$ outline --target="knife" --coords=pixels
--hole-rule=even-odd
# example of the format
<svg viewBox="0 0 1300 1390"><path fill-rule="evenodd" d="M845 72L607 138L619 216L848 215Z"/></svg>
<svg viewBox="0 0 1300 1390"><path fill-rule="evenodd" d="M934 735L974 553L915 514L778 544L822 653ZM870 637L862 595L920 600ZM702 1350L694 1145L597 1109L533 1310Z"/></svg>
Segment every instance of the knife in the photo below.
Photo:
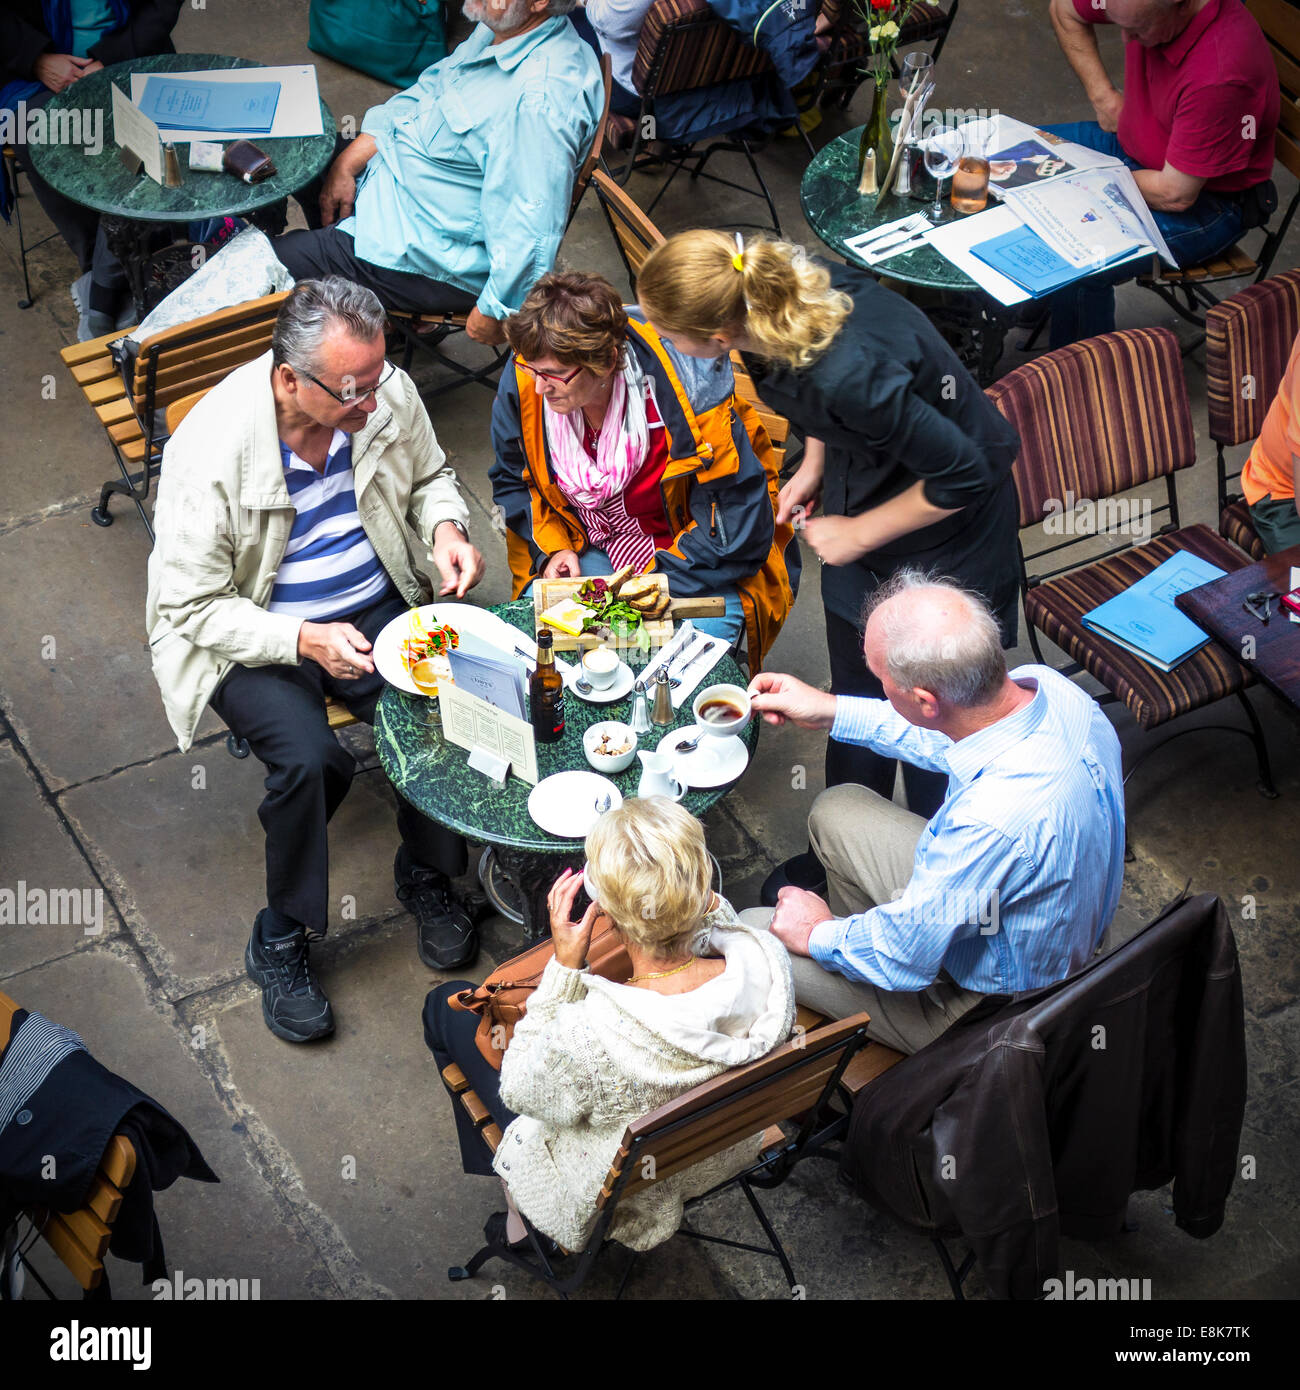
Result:
<svg viewBox="0 0 1300 1390"><path fill-rule="evenodd" d="M879 254L871 252L871 258L873 262L890 258L895 255L913 250L925 243L925 234L910 236L899 243L893 244Z"/></svg>
<svg viewBox="0 0 1300 1390"><path fill-rule="evenodd" d="M714 651L716 646L715 638L708 638L705 642L678 670L676 677L670 676L670 686L675 679L680 685L687 670L701 657Z"/></svg>
<svg viewBox="0 0 1300 1390"><path fill-rule="evenodd" d="M912 214L906 218L849 238L846 242L849 248L860 253L871 248L877 243L884 244L893 238L911 234L927 221L923 214Z"/></svg>

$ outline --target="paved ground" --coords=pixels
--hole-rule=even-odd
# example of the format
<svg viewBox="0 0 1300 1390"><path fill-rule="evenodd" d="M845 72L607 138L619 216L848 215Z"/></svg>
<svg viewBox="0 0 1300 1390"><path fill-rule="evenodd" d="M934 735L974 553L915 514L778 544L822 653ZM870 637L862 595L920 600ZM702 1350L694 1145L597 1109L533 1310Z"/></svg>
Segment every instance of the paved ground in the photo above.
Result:
<svg viewBox="0 0 1300 1390"><path fill-rule="evenodd" d="M78 1030L101 1059L159 1098L186 1123L223 1181L217 1188L180 1183L158 1199L170 1261L188 1275L260 1279L262 1297L441 1297L536 1296L522 1280L497 1266L473 1284L448 1285L444 1269L476 1247L483 1218L500 1203L490 1182L460 1175L447 1105L420 1036L419 1009L432 977L414 955L412 922L391 896L392 802L380 775L360 778L333 827L332 900L357 902L316 956L341 1024L331 1043L295 1050L269 1036L240 958L260 893L259 769L230 759L215 719L190 754L176 752L150 674L142 622L148 537L125 509L107 532L90 525L88 511L111 464L104 438L56 357L76 329L67 289L75 268L58 241L33 254L36 306L19 312L16 236L0 235L0 362L5 488L0 548L0 883L102 890L102 927L0 927L0 988ZM1129 787L1132 850L1119 929L1129 933L1185 884L1222 894L1235 918L1245 977L1251 1091L1241 1152L1255 1157L1255 1177L1236 1185L1222 1232L1201 1244L1174 1230L1168 1191L1135 1198L1140 1230L1110 1243L1066 1246L1062 1263L1081 1276L1150 1277L1155 1297L1264 1297L1300 1291L1300 1216L1296 1193L1300 872L1293 810L1300 787L1296 717L1258 689L1252 698L1268 730L1282 800L1261 799L1246 744L1209 731L1179 741L1143 766ZM848 1195L827 1165L807 1165L770 1204L809 1298L947 1296L929 1247ZM1088 115L1038 7L1006 0L995 17L964 10L941 66L942 101L1067 121ZM766 730L752 770L707 825L733 901L748 906L769 867L804 845L803 821L821 780L819 739ZM646 1257L629 1288L640 1297L788 1297L778 1274L754 1257L678 1240ZM307 60L302 4L264 0L250 26L247 6L185 7L176 39L181 49L239 54L273 63ZM477 596L486 604L506 597L504 550L488 524L488 395L474 388L435 405L434 424L460 475L490 571ZM826 669L814 562L770 664L824 682ZM1186 360L1200 461L1178 481L1184 519L1214 522L1214 448L1206 437L1203 368L1199 353ZM803 146L788 140L761 157L789 235L813 243L797 205ZM562 250L568 263L623 277L607 228L589 199ZM656 212L666 230L737 216L733 195L680 186ZM323 93L337 115L361 113L388 93L378 83L318 59ZM1177 321L1149 295L1121 290L1120 325ZM700 1216L701 1227L745 1237L749 1214L731 1195ZM510 951L511 929L497 920L480 971ZM864 103L828 121L818 139L865 118ZM1124 715L1112 716L1128 750L1146 743ZM608 1293L622 1261L614 1257L592 1289ZM150 1296L119 1268L119 1297ZM630 186L644 204L654 187L644 176ZM1294 235L1277 265L1297 263ZM1009 347L1004 369L1024 359Z"/></svg>

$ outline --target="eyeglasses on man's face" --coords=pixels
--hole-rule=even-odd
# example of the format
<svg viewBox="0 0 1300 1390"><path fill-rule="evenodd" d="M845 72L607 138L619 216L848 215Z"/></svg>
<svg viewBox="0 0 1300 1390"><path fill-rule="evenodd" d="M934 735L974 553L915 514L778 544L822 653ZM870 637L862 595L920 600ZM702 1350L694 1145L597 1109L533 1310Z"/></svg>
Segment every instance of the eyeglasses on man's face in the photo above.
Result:
<svg viewBox="0 0 1300 1390"><path fill-rule="evenodd" d="M328 386L310 373L304 373L308 379L342 405L353 407L363 404L376 396L378 389L390 379L396 370L395 364L386 363L384 370L374 385L363 390L358 390L353 386L345 385L342 394Z"/></svg>
<svg viewBox="0 0 1300 1390"><path fill-rule="evenodd" d="M564 374L559 374L543 370L532 365L521 358L516 358L517 365L535 379L539 379L556 385L563 386L570 384L580 373L583 369L579 366Z"/></svg>

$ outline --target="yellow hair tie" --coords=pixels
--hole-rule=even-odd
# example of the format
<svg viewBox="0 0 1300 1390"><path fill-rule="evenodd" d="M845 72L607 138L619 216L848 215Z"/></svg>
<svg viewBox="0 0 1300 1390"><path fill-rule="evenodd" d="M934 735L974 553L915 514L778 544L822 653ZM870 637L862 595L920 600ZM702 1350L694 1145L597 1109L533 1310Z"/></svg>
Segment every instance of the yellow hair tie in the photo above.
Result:
<svg viewBox="0 0 1300 1390"><path fill-rule="evenodd" d="M731 262L735 270L742 273L744 268L742 253L738 252L732 256Z"/></svg>

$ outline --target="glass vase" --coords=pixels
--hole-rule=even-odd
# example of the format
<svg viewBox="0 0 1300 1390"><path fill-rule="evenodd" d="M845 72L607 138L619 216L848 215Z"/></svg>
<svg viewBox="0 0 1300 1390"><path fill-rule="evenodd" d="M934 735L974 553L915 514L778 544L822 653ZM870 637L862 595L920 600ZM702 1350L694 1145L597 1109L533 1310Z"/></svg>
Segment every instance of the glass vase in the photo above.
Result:
<svg viewBox="0 0 1300 1390"><path fill-rule="evenodd" d="M871 112L860 137L858 164L858 190L865 194L875 193L888 170L893 152L893 143L888 113L888 80L875 83ZM874 176L864 179L869 153L874 153Z"/></svg>

